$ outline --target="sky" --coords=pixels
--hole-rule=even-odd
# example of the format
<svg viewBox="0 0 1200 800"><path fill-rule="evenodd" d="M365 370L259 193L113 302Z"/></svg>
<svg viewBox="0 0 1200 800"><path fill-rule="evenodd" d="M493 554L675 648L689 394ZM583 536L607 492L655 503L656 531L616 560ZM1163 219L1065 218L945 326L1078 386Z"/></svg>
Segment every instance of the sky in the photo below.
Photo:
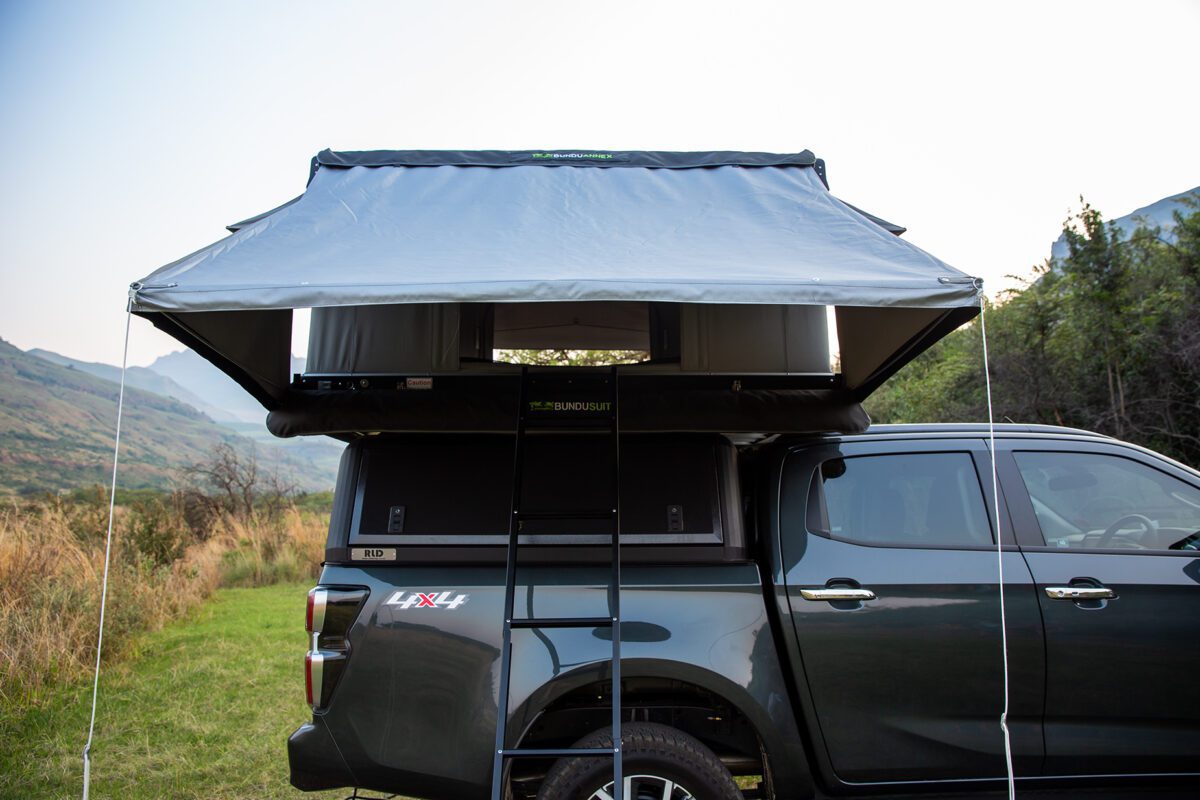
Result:
<svg viewBox="0 0 1200 800"><path fill-rule="evenodd" d="M1111 218L1200 184L1200 106L1194 99L1200 1L967 3L961 2L511 2L81 2L0 0L0 146L5 174L0 189L0 337L23 349L41 347L86 360L120 363L128 283L222 236L225 225L273 207L303 191L310 157L321 149L607 149L812 151L826 160L836 196L909 228L906 238L999 291L1042 260L1081 196ZM129 363L146 364L180 345L134 318Z"/></svg>

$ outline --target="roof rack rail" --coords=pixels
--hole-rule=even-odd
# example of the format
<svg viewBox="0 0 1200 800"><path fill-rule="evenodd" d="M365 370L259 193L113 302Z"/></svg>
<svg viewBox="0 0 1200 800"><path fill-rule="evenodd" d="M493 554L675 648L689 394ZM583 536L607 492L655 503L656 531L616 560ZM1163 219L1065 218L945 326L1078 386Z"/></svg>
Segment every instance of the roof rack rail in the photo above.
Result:
<svg viewBox="0 0 1200 800"><path fill-rule="evenodd" d="M989 429L988 423L912 423L872 424L862 435L898 433L987 433ZM1046 424L1026 423L995 423L996 433L1023 433L1069 435L1111 439L1109 435L1072 427Z"/></svg>

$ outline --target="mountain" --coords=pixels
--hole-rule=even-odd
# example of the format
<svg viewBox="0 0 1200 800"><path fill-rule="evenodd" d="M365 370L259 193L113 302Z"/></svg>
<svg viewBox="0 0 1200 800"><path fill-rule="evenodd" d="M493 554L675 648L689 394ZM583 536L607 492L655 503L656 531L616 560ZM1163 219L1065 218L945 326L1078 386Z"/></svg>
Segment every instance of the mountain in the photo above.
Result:
<svg viewBox="0 0 1200 800"><path fill-rule="evenodd" d="M118 389L115 383L71 366L63 366L26 353L0 339L0 493L33 493L107 484L110 474ZM316 490L332 488L335 473L328 467L274 445L255 442L215 423L203 414L178 400L127 386L122 433L119 485L124 488L171 488L182 466L204 460L216 442L226 442L243 451L254 448L266 469L276 468L302 488Z"/></svg>
<svg viewBox="0 0 1200 800"><path fill-rule="evenodd" d="M149 368L133 366L126 369L126 385L178 400L202 412L217 422L231 422L237 419L227 411L207 402L172 379ZM110 381L119 383L121 376L120 367L102 363L81 361L46 350L37 348L25 352L59 365L82 371Z"/></svg>
<svg viewBox="0 0 1200 800"><path fill-rule="evenodd" d="M1188 206L1187 199L1200 202L1200 186L1190 190L1164 198L1111 221L1120 231L1123 238L1128 238L1139 225L1150 227L1160 227L1162 231L1162 238L1173 242L1174 212L1179 211L1186 215L1195 209ZM1055 241L1051 248L1051 258L1055 261L1065 259L1069 254L1065 233Z"/></svg>
<svg viewBox="0 0 1200 800"><path fill-rule="evenodd" d="M341 456L345 447L344 443L326 436L300 436L289 438L277 438L268 431L264 423L260 421L256 423L225 423L224 426L255 443L260 452L275 450L285 453L289 459L307 464L309 468L319 474L328 476L326 488L332 488L335 482Z"/></svg>
<svg viewBox="0 0 1200 800"><path fill-rule="evenodd" d="M266 413L260 404L232 379L190 349L185 349L157 358L147 369L168 378L210 406L219 409L219 415L212 418L224 421L250 422L262 424ZM292 356L292 373L303 372L305 359Z"/></svg>
<svg viewBox="0 0 1200 800"><path fill-rule="evenodd" d="M162 376L169 378L192 394L203 398L205 402L222 410L222 420L245 422L262 422L266 413L260 404L233 380L193 351L189 349L174 352L156 359L147 369Z"/></svg>

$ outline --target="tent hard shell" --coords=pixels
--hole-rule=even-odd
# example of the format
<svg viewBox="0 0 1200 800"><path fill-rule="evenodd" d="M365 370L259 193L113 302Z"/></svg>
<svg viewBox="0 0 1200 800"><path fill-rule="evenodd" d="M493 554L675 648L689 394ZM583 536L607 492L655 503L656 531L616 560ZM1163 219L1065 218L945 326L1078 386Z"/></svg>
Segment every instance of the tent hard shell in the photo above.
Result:
<svg viewBox="0 0 1200 800"><path fill-rule="evenodd" d="M512 427L505 407L448 409L429 400L383 400L339 387L404 388L404 376L433 376L435 388L494 385L512 373L490 361L492 347L632 348L650 351L651 362L624 368L622 386L673 386L709 390L709 406L693 406L689 430L857 429L867 422L856 404L918 353L978 313L980 282L899 238L904 229L861 211L828 193L823 162L810 153L550 151L406 151L324 152L314 157L305 193L275 209L230 226L231 235L152 273L131 286L131 309L216 364L272 411L269 426L280 435L419 429L433 404L441 408L429 429ZM308 376L289 376L292 312L312 307ZM676 410L656 393L641 427L661 429ZM830 372L825 308L834 308L841 372ZM830 411L816 422L797 423L794 409Z"/></svg>

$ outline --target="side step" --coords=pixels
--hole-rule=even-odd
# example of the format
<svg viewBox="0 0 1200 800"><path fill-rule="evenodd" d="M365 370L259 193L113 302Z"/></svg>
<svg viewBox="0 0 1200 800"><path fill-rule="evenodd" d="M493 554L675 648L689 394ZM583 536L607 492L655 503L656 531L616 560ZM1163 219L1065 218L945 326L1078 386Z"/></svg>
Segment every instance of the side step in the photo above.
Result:
<svg viewBox="0 0 1200 800"><path fill-rule="evenodd" d="M550 758L596 756L611 757L618 751L613 748L552 748L548 749L528 749L502 750L501 755L506 758Z"/></svg>

